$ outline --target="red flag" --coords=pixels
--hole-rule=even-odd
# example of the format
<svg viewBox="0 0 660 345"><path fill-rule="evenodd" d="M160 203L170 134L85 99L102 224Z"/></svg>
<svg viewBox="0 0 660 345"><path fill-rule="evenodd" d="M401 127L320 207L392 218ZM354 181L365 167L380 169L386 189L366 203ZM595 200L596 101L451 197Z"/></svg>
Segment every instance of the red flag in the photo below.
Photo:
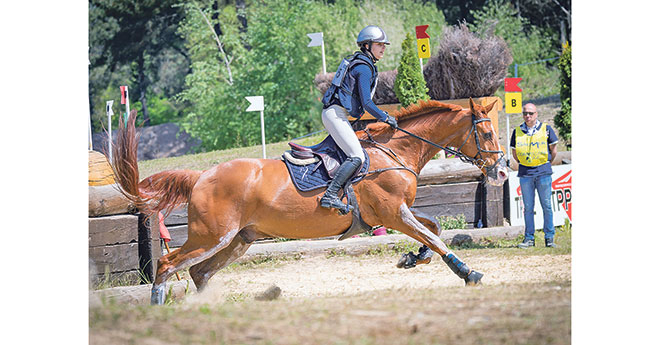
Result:
<svg viewBox="0 0 660 345"><path fill-rule="evenodd" d="M430 38L430 37L426 31L429 25L421 25L415 27L416 33L416 37L417 39Z"/></svg>
<svg viewBox="0 0 660 345"><path fill-rule="evenodd" d="M127 86L120 86L121 98L121 104L126 104L126 100L128 95L127 94Z"/></svg>
<svg viewBox="0 0 660 345"><path fill-rule="evenodd" d="M523 78L505 78L505 84L504 86L505 92L522 92L521 88L517 85L522 79Z"/></svg>
<svg viewBox="0 0 660 345"><path fill-rule="evenodd" d="M160 211L158 214L159 222L160 238L167 242L171 241L171 237L167 228L166 227L164 223L164 217L163 215Z"/></svg>

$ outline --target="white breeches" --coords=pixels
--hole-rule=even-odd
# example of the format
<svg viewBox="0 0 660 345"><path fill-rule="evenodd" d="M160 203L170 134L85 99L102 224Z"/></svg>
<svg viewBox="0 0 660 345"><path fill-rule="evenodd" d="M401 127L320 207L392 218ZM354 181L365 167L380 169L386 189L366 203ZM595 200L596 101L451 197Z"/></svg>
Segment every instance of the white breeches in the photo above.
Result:
<svg viewBox="0 0 660 345"><path fill-rule="evenodd" d="M348 119L348 112L342 107L338 105L332 105L322 111L322 121L325 127L337 144L347 156L360 158L364 162L365 158L359 141Z"/></svg>

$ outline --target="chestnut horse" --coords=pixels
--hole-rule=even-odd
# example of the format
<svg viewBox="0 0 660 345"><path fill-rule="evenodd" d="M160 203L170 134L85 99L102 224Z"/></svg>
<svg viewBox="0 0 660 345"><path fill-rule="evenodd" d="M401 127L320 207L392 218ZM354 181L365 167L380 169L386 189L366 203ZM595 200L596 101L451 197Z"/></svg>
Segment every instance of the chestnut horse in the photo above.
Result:
<svg viewBox="0 0 660 345"><path fill-rule="evenodd" d="M134 124L136 113L132 113L126 127L120 123L117 142L114 148L114 170L124 194L133 201L141 212L150 215L164 209L168 212L177 205L188 203L188 239L182 246L159 259L151 297L152 304L164 303L166 281L175 272L187 268L198 290L202 290L213 275L245 253L251 243L260 238L279 237L297 239L328 237L342 234L352 223L352 215L341 215L333 209L322 208L318 201L324 189L302 192L296 189L283 162L277 159L234 159L204 171L170 170L154 174L138 183L137 140ZM368 225L380 225L397 230L422 243L441 256L451 270L469 285L478 284L483 274L471 269L447 248L439 236L442 229L433 218L411 208L416 194L417 176L426 163L443 147L459 147L461 159L477 165L491 184L502 185L507 177L507 171L497 137L487 115L495 103L483 107L470 100L470 109L434 101L420 102L396 113L400 130L393 129L384 123L373 123L357 133L370 157L372 172L353 185L362 217Z"/></svg>

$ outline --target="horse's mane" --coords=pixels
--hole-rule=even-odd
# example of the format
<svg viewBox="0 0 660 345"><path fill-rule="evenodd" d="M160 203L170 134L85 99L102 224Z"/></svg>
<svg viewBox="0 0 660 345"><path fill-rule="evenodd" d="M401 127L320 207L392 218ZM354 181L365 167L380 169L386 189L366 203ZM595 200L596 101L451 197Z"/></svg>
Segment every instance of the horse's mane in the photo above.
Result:
<svg viewBox="0 0 660 345"><path fill-rule="evenodd" d="M463 109L461 106L453 104L444 103L434 100L429 100L427 101L420 101L405 108L399 110L390 114L395 117L400 125L408 121L433 112L457 112ZM391 127L385 123L379 122L369 124L366 128L372 136L376 136L391 131ZM364 130L356 133L359 139L367 139L367 135Z"/></svg>

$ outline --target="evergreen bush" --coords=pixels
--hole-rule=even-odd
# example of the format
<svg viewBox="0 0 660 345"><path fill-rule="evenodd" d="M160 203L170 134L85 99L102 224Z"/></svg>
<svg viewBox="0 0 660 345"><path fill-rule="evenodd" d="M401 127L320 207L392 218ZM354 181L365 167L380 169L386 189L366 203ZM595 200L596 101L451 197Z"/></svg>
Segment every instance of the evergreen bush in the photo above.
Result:
<svg viewBox="0 0 660 345"><path fill-rule="evenodd" d="M416 42L409 32L402 42L402 54L398 68L398 72L394 84L394 90L398 99L403 107L416 103L420 100L428 100L429 98L425 80L424 80L417 52Z"/></svg>

